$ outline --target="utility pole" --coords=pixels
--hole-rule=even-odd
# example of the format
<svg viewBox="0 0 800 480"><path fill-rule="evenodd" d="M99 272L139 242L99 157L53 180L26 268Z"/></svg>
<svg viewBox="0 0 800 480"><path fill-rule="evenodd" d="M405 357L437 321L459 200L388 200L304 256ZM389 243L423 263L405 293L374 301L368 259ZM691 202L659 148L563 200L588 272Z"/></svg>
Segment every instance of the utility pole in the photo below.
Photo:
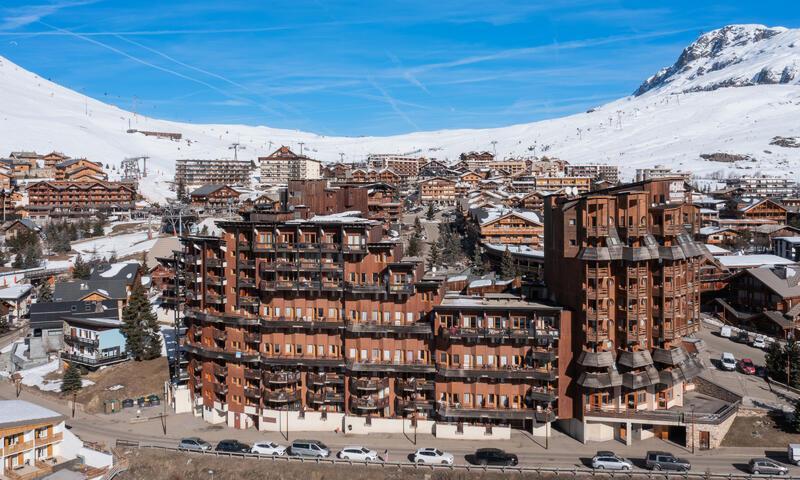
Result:
<svg viewBox="0 0 800 480"><path fill-rule="evenodd" d="M303 141L299 142L298 143L300 147L300 156L303 156L303 148L305 144L305 142L301 142Z"/></svg>
<svg viewBox="0 0 800 480"><path fill-rule="evenodd" d="M499 143L495 140L493 140L489 143L491 143L493 147L493 154L496 158L497 153L496 150L496 144Z"/></svg>
<svg viewBox="0 0 800 480"><path fill-rule="evenodd" d="M694 408L695 408L694 404L691 404L690 407L691 411L692 423L692 453L694 456L695 452L695 423Z"/></svg>

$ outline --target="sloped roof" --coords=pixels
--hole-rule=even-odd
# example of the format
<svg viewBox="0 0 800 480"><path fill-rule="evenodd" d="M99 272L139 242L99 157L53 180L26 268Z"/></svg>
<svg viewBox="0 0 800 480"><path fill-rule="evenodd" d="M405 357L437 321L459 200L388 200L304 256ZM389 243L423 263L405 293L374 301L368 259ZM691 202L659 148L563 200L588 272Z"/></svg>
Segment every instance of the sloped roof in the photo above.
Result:
<svg viewBox="0 0 800 480"><path fill-rule="evenodd" d="M794 267L777 268L761 267L747 270L746 273L758 280L765 286L783 298L796 297L800 296L800 268Z"/></svg>
<svg viewBox="0 0 800 480"><path fill-rule="evenodd" d="M58 302L67 301L78 301L94 293L97 293L107 298L117 300L127 298L126 282L123 280L101 279L103 280L76 280L56 283L53 294L53 300Z"/></svg>
<svg viewBox="0 0 800 480"><path fill-rule="evenodd" d="M90 280L118 280L125 281L127 285L132 285L137 273L139 266L139 262L119 262L117 263L108 265L108 264L99 266L92 269L90 273Z"/></svg>
<svg viewBox="0 0 800 480"><path fill-rule="evenodd" d="M226 185L222 184L207 184L201 186L190 193L191 196L206 196L225 188L231 188Z"/></svg>

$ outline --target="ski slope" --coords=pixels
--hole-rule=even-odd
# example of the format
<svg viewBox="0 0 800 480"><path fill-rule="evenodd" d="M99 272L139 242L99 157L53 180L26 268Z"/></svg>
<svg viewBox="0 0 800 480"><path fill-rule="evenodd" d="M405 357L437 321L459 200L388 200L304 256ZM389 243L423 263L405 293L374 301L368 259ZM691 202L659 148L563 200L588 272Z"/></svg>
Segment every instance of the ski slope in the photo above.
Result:
<svg viewBox="0 0 800 480"><path fill-rule="evenodd" d="M161 202L174 195L169 189L176 158L231 158L230 144L237 142L247 147L238 157L254 160L283 144L298 149L298 142L304 142L306 154L327 162L339 161L339 152L345 152L345 161L361 161L370 153L411 153L442 160L454 160L462 151L491 150L493 140L499 157L544 155L564 159L574 164L599 162L620 165L623 177L632 178L635 169L661 164L703 175L717 176L771 174L800 178L800 149L770 145L772 137L800 137L800 79L787 74L785 82L766 81L767 75L756 76L767 67L769 72L790 72L800 60L800 30L772 29L757 25L737 25L707 33L687 48L675 64L653 76L635 94L586 112L555 119L491 129L444 130L383 137L333 137L261 126L180 123L141 116L87 97L42 78L0 56L0 156L13 150L60 151L74 157L83 157L117 166L124 157L147 155L149 176L141 181L140 190L150 201ZM699 155L719 152L746 155L751 159L732 164L703 160ZM175 141L126 132L130 129L182 133L182 140ZM702 66L705 73L716 60L718 68L710 73L696 74ZM764 35L764 29L776 32Z"/></svg>

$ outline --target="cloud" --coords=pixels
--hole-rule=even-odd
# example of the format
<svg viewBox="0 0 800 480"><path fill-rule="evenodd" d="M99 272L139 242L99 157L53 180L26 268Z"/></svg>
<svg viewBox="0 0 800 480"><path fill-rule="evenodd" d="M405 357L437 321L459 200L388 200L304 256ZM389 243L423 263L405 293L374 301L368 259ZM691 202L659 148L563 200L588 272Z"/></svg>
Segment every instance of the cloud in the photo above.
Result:
<svg viewBox="0 0 800 480"><path fill-rule="evenodd" d="M5 8L0 11L2 15L0 18L0 31L5 30L14 30L32 24L36 23L43 19L56 13L63 9L88 5L96 2L98 0L86 0L84 1L62 1L45 4L35 5L28 5L11 8Z"/></svg>
<svg viewBox="0 0 800 480"><path fill-rule="evenodd" d="M400 108L397 101L384 89L376 82L371 78L369 78L369 81L374 88L380 92L386 103L390 105L394 112L413 128L419 130L418 125L407 116Z"/></svg>

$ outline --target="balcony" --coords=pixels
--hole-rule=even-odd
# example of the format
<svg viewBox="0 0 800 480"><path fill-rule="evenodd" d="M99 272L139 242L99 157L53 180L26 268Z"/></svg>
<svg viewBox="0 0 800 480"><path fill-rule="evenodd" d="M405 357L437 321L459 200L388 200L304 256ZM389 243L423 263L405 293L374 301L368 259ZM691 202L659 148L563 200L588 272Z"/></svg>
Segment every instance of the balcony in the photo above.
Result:
<svg viewBox="0 0 800 480"><path fill-rule="evenodd" d="M414 284L389 284L389 293L397 295L414 295Z"/></svg>
<svg viewBox="0 0 800 480"><path fill-rule="evenodd" d="M219 395L227 395L228 391L228 385L223 383L218 383L214 382L216 383L211 383L212 390Z"/></svg>
<svg viewBox="0 0 800 480"><path fill-rule="evenodd" d="M451 404L439 403L437 407L437 412L439 416L445 419L462 420L476 420L487 419L510 420L534 420L541 423L556 421L555 413L551 411L516 408L497 408L493 406L470 407L462 406L459 404Z"/></svg>
<svg viewBox="0 0 800 480"><path fill-rule="evenodd" d="M36 446L41 446L56 442L63 440L63 432L58 432L56 433L51 433L48 435L41 437L35 437L35 442Z"/></svg>
<svg viewBox="0 0 800 480"><path fill-rule="evenodd" d="M206 285L219 286L223 285L223 279L220 277L210 275L206 275L205 280Z"/></svg>
<svg viewBox="0 0 800 480"><path fill-rule="evenodd" d="M373 391L382 390L388 388L389 382L389 378L381 378L359 379L353 378L350 382L350 386L351 390Z"/></svg>
<svg viewBox="0 0 800 480"><path fill-rule="evenodd" d="M250 251L251 249L251 244L249 241L245 240L240 240L237 244L238 250L241 251Z"/></svg>
<svg viewBox="0 0 800 480"><path fill-rule="evenodd" d="M206 257L205 262L206 267L214 268L218 268L223 267L224 261L218 258L207 258Z"/></svg>
<svg viewBox="0 0 800 480"><path fill-rule="evenodd" d="M64 332L64 339L66 343L74 345L80 345L87 346L96 350L99 346L99 338L89 338L83 337L69 333Z"/></svg>
<svg viewBox="0 0 800 480"><path fill-rule="evenodd" d="M223 298L221 295L215 294L210 294L206 293L204 297L206 303L213 304L223 304Z"/></svg>
<svg viewBox="0 0 800 480"><path fill-rule="evenodd" d="M242 362L246 363L259 361L259 354L256 352L245 352L222 349L210 346L187 342L182 347L185 351L209 360L224 360L230 362Z"/></svg>
<svg viewBox="0 0 800 480"><path fill-rule="evenodd" d="M253 260L247 260L239 259L237 262L237 267L241 270L254 270L255 268L255 261Z"/></svg>
<svg viewBox="0 0 800 480"><path fill-rule="evenodd" d="M317 392L309 391L306 395L307 403L314 404L325 404L344 403L344 394L340 392L328 391L323 391Z"/></svg>
<svg viewBox="0 0 800 480"><path fill-rule="evenodd" d="M538 338L549 339L555 335L557 337L557 331L536 331L532 329L511 329L477 328L455 327L448 328L440 327L440 335L444 338L450 340L460 340L469 341L488 340L494 342L519 341L532 341Z"/></svg>
<svg viewBox="0 0 800 480"><path fill-rule="evenodd" d="M426 361L418 361L405 363L401 362L381 361L366 361L362 362L358 361L348 360L347 365L348 370L355 372L404 372L421 374L424 373L435 373L436 367Z"/></svg>
<svg viewBox="0 0 800 480"><path fill-rule="evenodd" d="M532 406L536 402L554 402L557 398L557 393L556 389L552 388L540 387L536 386L531 388L526 394L525 398L527 403Z"/></svg>
<svg viewBox="0 0 800 480"><path fill-rule="evenodd" d="M247 332L244 334L244 338L245 342L250 343L254 343L258 344L262 342L262 337L261 333L253 332Z"/></svg>
<svg viewBox="0 0 800 480"><path fill-rule="evenodd" d="M8 456L17 453L23 452L34 448L34 441L27 441L25 442L19 442L13 445L9 445L5 442L5 447L3 455Z"/></svg>
<svg viewBox="0 0 800 480"><path fill-rule="evenodd" d="M262 377L261 372L260 370L256 369L249 368L245 368L244 371L244 375L245 379L251 380L255 380L260 381Z"/></svg>
<svg viewBox="0 0 800 480"><path fill-rule="evenodd" d="M285 317L273 318L265 318L261 320L262 328L270 328L300 330L335 330L344 329L345 325L341 321L334 319L328 319L324 318L311 320L293 319L288 319Z"/></svg>
<svg viewBox="0 0 800 480"><path fill-rule="evenodd" d="M338 356L324 357L287 356L276 356L262 355L260 360L262 364L270 366L289 366L293 367L300 366L337 368L344 366L345 362Z"/></svg>
<svg viewBox="0 0 800 480"><path fill-rule="evenodd" d="M395 383L395 392L407 392L430 391L434 390L435 384L433 381L422 379L406 379L398 378Z"/></svg>
<svg viewBox="0 0 800 480"><path fill-rule="evenodd" d="M362 254L366 253L367 249L366 244L342 244L342 251L346 254Z"/></svg>
<svg viewBox="0 0 800 480"><path fill-rule="evenodd" d="M586 229L587 236L607 236L609 233L609 227L606 225L598 225L594 226L587 226Z"/></svg>
<svg viewBox="0 0 800 480"><path fill-rule="evenodd" d="M608 320L609 316L607 309L599 309L586 308L586 319L590 321L604 321Z"/></svg>
<svg viewBox="0 0 800 480"><path fill-rule="evenodd" d="M388 290L385 285L377 284L370 284L368 283L360 284L345 282L345 290L348 292L354 293L375 294L384 293Z"/></svg>
<svg viewBox="0 0 800 480"><path fill-rule="evenodd" d="M254 279L247 277L237 277L237 279L239 287L248 288L255 288L256 284Z"/></svg>
<svg viewBox="0 0 800 480"><path fill-rule="evenodd" d="M291 384L300 382L300 372L264 372L263 378L266 383L273 384Z"/></svg>
<svg viewBox="0 0 800 480"><path fill-rule="evenodd" d="M90 357L66 352L61 352L60 356L62 360L91 367L96 367L108 365L126 361L130 358L127 353L119 355Z"/></svg>
<svg viewBox="0 0 800 480"><path fill-rule="evenodd" d="M478 379L531 380L555 381L558 377L557 371L553 369L541 368L519 368L509 367L505 368L486 365L482 367L463 368L455 367L450 368L446 367L439 368L438 375L445 378Z"/></svg>
<svg viewBox="0 0 800 480"><path fill-rule="evenodd" d="M343 384L344 380L342 376L334 373L315 373L309 372L307 375L307 383L310 385L320 386L336 384Z"/></svg>
<svg viewBox="0 0 800 480"><path fill-rule="evenodd" d="M292 403L298 401L300 397L300 393L298 391L290 390L264 390L262 397L265 401L273 403L282 404Z"/></svg>
<svg viewBox="0 0 800 480"><path fill-rule="evenodd" d="M339 252L341 249L341 244L337 243L324 242L319 244L320 246L320 250L323 252L330 253Z"/></svg>
<svg viewBox="0 0 800 480"><path fill-rule="evenodd" d="M247 306L257 306L260 302L260 301L259 297L251 296L240 296L238 297L239 303L240 305Z"/></svg>
<svg viewBox="0 0 800 480"><path fill-rule="evenodd" d="M348 323L345 329L349 332L364 333L398 333L411 334L432 335L432 328L430 324L421 322L417 323L401 324L370 322L368 323Z"/></svg>
<svg viewBox="0 0 800 480"><path fill-rule="evenodd" d="M428 399L410 399L396 398L396 406L398 411L412 412L426 410L433 410L434 406L433 401Z"/></svg>
<svg viewBox="0 0 800 480"><path fill-rule="evenodd" d="M351 408L366 411L375 411L383 409L389 406L389 398L387 397L380 398L368 397L363 398L359 397L351 397Z"/></svg>
<svg viewBox="0 0 800 480"><path fill-rule="evenodd" d="M212 328L211 331L211 336L214 340L219 341L225 342L227 339L227 333L224 329L220 329Z"/></svg>
<svg viewBox="0 0 800 480"><path fill-rule="evenodd" d="M320 243L310 242L308 243L297 243L295 248L299 251L316 251L320 249Z"/></svg>
<svg viewBox="0 0 800 480"><path fill-rule="evenodd" d="M228 372L228 370L227 366L223 366L218 364L213 364L212 369L214 375L223 377L227 376Z"/></svg>
<svg viewBox="0 0 800 480"><path fill-rule="evenodd" d="M261 389L258 387L251 387L248 386L244 387L244 393L247 398L256 399L262 398L261 397Z"/></svg>
<svg viewBox="0 0 800 480"><path fill-rule="evenodd" d="M585 330L586 341L593 343L599 343L604 341L608 339L608 329L593 329L590 327Z"/></svg>

